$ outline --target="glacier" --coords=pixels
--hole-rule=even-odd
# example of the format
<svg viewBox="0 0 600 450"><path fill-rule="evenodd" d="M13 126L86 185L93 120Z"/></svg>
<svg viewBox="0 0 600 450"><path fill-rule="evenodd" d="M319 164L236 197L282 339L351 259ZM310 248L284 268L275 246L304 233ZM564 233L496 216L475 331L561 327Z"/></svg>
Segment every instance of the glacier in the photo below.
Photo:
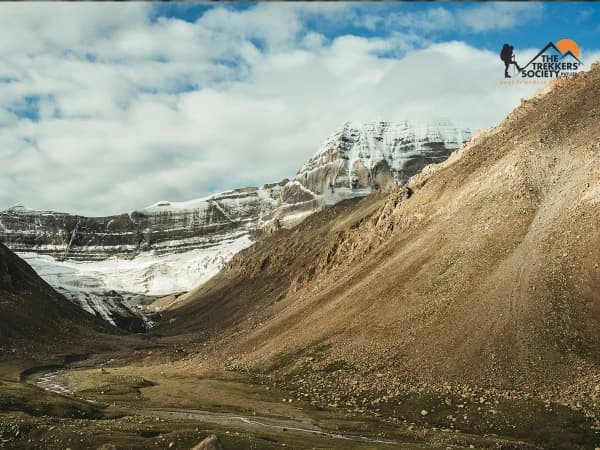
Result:
<svg viewBox="0 0 600 450"><path fill-rule="evenodd" d="M144 305L164 295L183 292L205 281L218 272L233 255L253 242L253 236L277 205L279 194L285 181L281 183L272 183L259 188L241 188L186 202L161 201L140 210L109 217L87 217L49 211L37 211L21 207L14 207L0 213L0 236L3 242L23 258L51 285L86 310L101 317L114 325L134 331L143 331L152 325L154 313L150 314Z"/></svg>

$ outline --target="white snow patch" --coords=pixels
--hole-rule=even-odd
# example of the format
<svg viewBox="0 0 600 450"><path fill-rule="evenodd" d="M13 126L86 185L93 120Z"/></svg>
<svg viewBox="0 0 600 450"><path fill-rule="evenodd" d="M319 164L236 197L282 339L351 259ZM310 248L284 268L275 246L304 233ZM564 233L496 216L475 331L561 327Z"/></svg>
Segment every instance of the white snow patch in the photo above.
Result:
<svg viewBox="0 0 600 450"><path fill-rule="evenodd" d="M158 254L154 251L144 252L131 259L113 257L100 261L81 261L69 260L59 261L50 256L33 253L20 253L19 255L33 267L43 279L53 286L73 291L110 290L148 295L166 295L189 290L206 281L216 274L233 255L252 244L249 235L245 234L232 239L226 240L207 248L191 250L179 253Z"/></svg>

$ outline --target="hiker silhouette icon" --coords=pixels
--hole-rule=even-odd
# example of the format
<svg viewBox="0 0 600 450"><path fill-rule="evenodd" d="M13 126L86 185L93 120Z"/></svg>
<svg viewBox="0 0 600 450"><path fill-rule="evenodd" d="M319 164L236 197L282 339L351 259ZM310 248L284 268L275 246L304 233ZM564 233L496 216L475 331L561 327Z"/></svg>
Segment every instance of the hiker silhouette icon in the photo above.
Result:
<svg viewBox="0 0 600 450"><path fill-rule="evenodd" d="M504 74L505 78L511 78L508 72L509 68L512 63L520 73L521 69L516 60L514 53L514 46L505 43L502 48L500 54L500 59L504 62L505 66L505 72Z"/></svg>

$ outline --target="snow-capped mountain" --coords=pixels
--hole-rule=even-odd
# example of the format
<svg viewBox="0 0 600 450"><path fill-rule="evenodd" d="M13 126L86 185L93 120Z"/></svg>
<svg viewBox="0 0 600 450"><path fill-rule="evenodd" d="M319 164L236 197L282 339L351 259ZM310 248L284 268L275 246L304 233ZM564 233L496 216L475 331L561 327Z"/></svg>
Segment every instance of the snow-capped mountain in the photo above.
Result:
<svg viewBox="0 0 600 450"><path fill-rule="evenodd" d="M0 237L5 244L18 253L49 283L85 309L93 312L115 325L127 324L126 328L141 329L140 319L146 320L142 310L134 306L167 294L185 291L205 281L217 272L233 255L253 242L252 235L275 208L284 182L266 185L262 188L249 188L239 189L187 202L172 202L162 201L138 211L110 217L87 217L55 212L30 210L23 207L14 207L0 213Z"/></svg>
<svg viewBox="0 0 600 450"><path fill-rule="evenodd" d="M7 246L18 252L33 251L37 253L50 255L57 259L103 260L111 256L132 258L149 251L157 255L195 249L208 249L224 241L241 239L268 217L276 205L283 183L267 185L262 188L243 188L192 201L175 203L162 201L141 210L115 216L101 217L87 217L58 212L29 210L21 206L14 207L0 213L0 235Z"/></svg>
<svg viewBox="0 0 600 450"><path fill-rule="evenodd" d="M347 122L327 139L312 158L304 165L293 180L286 184L280 196L280 205L275 215L283 215L289 218L294 210L297 217L301 217L323 204L333 204L345 198L369 194L373 188L384 188L403 184L412 176L420 172L426 165L443 161L455 150L471 139L471 130L456 127L449 120L438 120L427 123L399 122L383 122L357 123Z"/></svg>
<svg viewBox="0 0 600 450"><path fill-rule="evenodd" d="M152 322L141 306L163 295L186 291L209 279L236 253L253 243L256 232L265 227L292 225L324 205L333 204L346 198L365 195L375 188L402 184L428 164L442 161L471 137L471 131L455 127L449 121L437 121L426 124L378 122L360 124L348 122L332 134L300 170L294 179L266 185L261 188L242 188L187 202L161 201L138 211L107 217L88 217L48 211L35 211L19 206L0 212L0 240L23 257L45 280L83 308L98 315L115 325L139 331Z"/></svg>

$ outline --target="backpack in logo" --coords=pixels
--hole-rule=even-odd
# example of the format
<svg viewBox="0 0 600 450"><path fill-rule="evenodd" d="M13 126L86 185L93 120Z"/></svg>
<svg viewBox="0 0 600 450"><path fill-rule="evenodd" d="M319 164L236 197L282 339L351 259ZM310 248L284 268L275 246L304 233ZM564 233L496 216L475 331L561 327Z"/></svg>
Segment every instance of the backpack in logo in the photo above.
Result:
<svg viewBox="0 0 600 450"><path fill-rule="evenodd" d="M510 47L508 44L504 44L500 53L500 59L503 61L510 59L510 54L511 52Z"/></svg>

